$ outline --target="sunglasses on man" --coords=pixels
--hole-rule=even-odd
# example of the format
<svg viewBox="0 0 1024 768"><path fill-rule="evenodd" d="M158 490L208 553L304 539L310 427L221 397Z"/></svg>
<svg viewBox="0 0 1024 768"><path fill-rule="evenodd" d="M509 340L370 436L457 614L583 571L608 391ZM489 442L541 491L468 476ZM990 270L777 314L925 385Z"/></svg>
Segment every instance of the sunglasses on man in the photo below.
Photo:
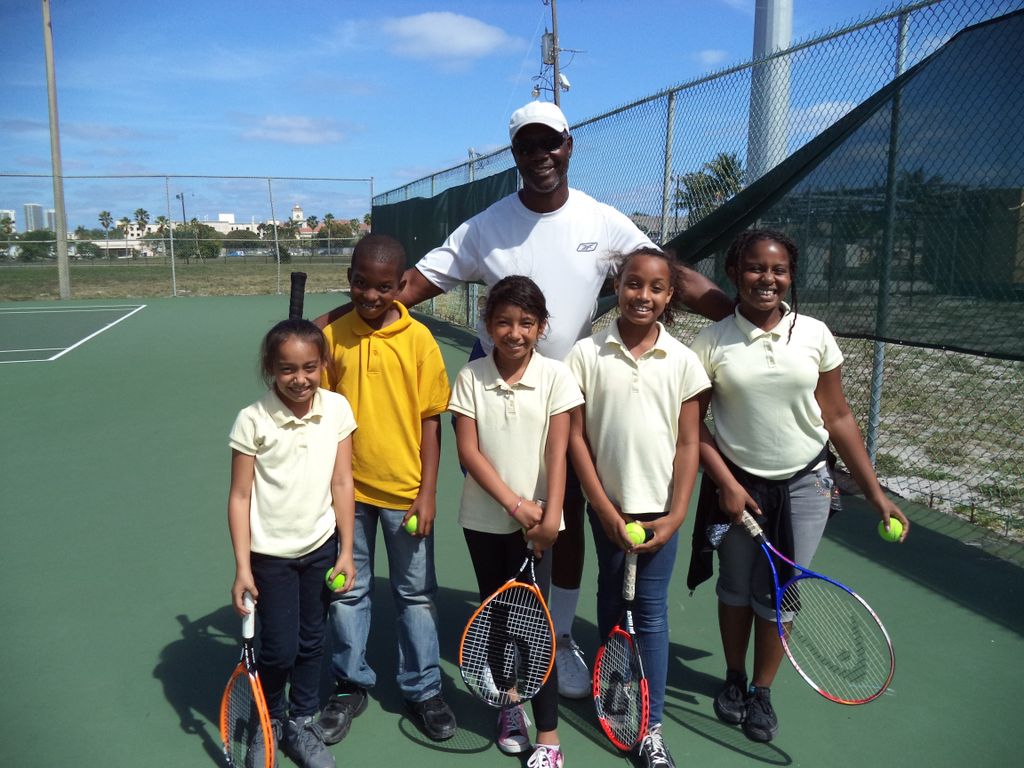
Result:
<svg viewBox="0 0 1024 768"><path fill-rule="evenodd" d="M514 153L520 155L530 155L539 150L545 153L550 153L559 150L567 141L569 136L568 132L564 131L560 133L553 133L545 134L538 138L532 139L523 139L517 138L512 141L512 148Z"/></svg>

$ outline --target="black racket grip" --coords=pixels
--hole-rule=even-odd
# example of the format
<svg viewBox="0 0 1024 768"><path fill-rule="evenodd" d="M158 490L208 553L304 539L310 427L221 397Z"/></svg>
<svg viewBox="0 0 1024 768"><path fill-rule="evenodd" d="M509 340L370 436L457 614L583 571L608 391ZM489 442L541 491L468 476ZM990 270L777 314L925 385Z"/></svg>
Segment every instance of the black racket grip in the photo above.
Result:
<svg viewBox="0 0 1024 768"><path fill-rule="evenodd" d="M303 272L291 272L291 284L288 319L300 319L303 315L305 283L307 278L307 274Z"/></svg>

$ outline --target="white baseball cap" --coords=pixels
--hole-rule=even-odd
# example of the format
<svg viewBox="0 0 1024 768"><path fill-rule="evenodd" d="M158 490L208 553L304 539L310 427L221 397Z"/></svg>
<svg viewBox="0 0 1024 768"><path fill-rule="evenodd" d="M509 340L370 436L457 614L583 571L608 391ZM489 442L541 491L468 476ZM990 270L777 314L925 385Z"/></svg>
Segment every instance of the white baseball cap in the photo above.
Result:
<svg viewBox="0 0 1024 768"><path fill-rule="evenodd" d="M563 113L558 106L551 102L533 101L513 112L510 119L509 130L510 140L514 140L516 133L525 126L531 124L540 124L548 127L560 133L568 130L568 123Z"/></svg>

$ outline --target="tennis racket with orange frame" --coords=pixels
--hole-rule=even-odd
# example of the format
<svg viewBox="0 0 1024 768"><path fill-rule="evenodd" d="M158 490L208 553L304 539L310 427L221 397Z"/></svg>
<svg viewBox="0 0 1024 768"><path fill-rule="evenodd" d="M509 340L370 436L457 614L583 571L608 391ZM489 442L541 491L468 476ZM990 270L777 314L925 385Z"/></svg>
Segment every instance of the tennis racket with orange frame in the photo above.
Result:
<svg viewBox="0 0 1024 768"><path fill-rule="evenodd" d="M234 768L274 768L275 748L268 709L257 670L253 642L255 623L254 600L247 591L243 599L249 614L242 619L242 632L243 640L241 657L225 688L221 701L220 716L220 731L227 765ZM264 757L263 762L253 765L252 757L259 754L260 746Z"/></svg>
<svg viewBox="0 0 1024 768"><path fill-rule="evenodd" d="M531 541L528 553L517 573L483 602L472 615L461 636L459 651L459 667L463 680L472 694L489 705L498 708L510 707L533 698L549 678L554 661L555 642L552 621L545 601L536 581L534 566L536 560Z"/></svg>

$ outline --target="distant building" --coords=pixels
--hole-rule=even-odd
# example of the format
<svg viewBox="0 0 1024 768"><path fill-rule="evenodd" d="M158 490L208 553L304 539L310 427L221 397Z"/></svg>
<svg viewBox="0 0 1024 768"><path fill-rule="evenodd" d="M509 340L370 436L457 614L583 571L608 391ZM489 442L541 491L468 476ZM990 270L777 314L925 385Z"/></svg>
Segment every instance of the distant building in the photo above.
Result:
<svg viewBox="0 0 1024 768"><path fill-rule="evenodd" d="M0 221L6 218L10 220L12 224L12 228L16 231L17 222L14 210L0 209Z"/></svg>
<svg viewBox="0 0 1024 768"><path fill-rule="evenodd" d="M25 215L24 220L24 232L28 232L40 230L45 228L44 214L42 206L38 204L26 204L23 206Z"/></svg>
<svg viewBox="0 0 1024 768"><path fill-rule="evenodd" d="M305 218L304 213L302 208L299 204L295 204L292 209L290 219L292 222L301 223L305 223Z"/></svg>
<svg viewBox="0 0 1024 768"><path fill-rule="evenodd" d="M45 213L46 226L45 228L51 231L56 231L56 226L55 209L48 209Z"/></svg>

